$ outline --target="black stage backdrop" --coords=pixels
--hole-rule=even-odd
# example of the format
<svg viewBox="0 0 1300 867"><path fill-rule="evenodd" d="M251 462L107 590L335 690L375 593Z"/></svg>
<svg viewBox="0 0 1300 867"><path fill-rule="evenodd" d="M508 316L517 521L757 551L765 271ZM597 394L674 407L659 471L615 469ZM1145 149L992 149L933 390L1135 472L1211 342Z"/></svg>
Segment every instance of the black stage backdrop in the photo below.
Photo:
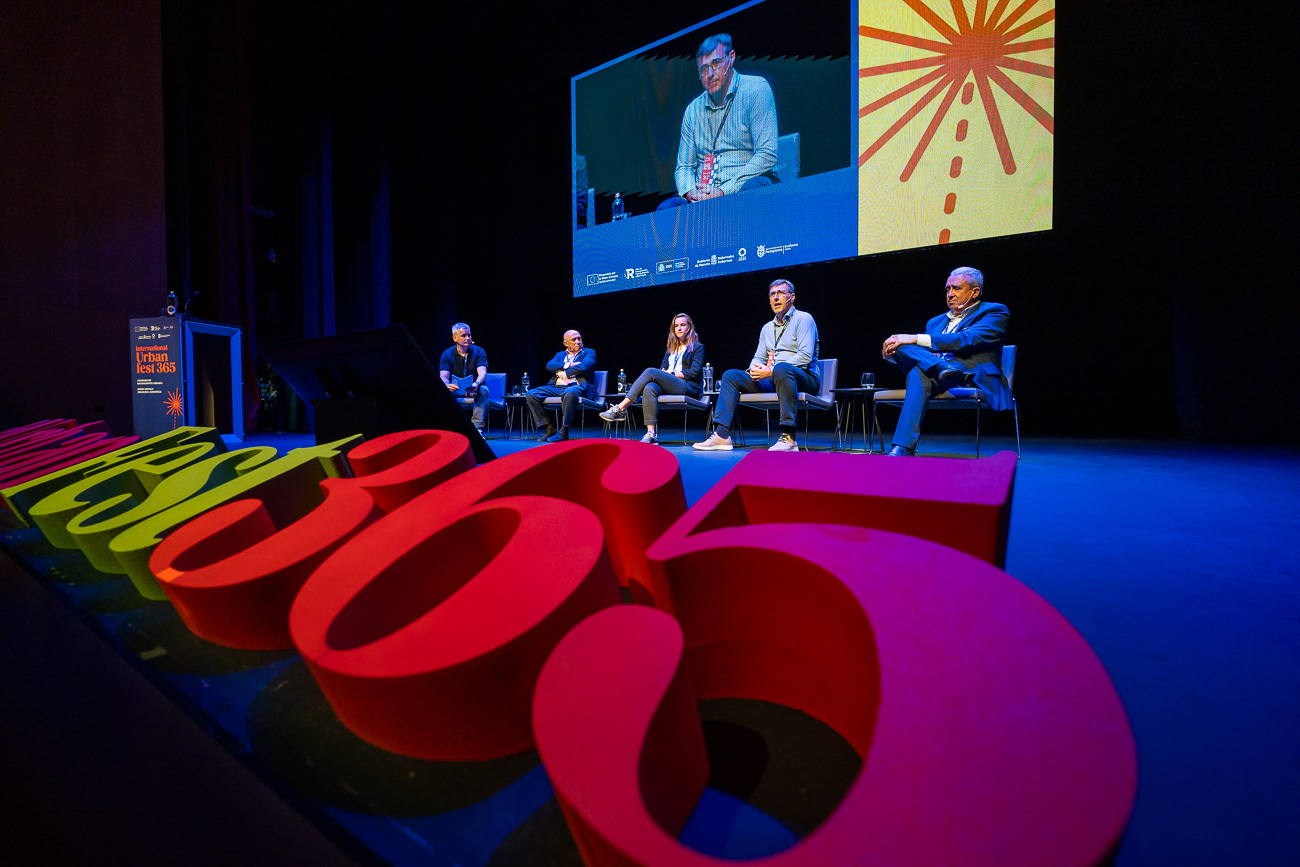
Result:
<svg viewBox="0 0 1300 867"><path fill-rule="evenodd" d="M1060 5L1056 110L1055 227L1051 233L792 268L800 305L818 317L824 357L838 357L847 380L868 369L893 382L877 348L891 331L917 330L943 308L941 287L950 268L971 263L986 272L988 298L1009 304L1022 361L1016 383L1027 433L1127 435L1268 440L1295 436L1285 417L1241 427L1239 404L1275 403L1269 372L1281 359L1248 360L1248 347L1280 352L1297 303L1279 292L1281 249L1294 234L1295 165L1282 146L1291 79L1283 37L1300 19L1294 8L1267 22L1212 3L1099 3ZM606 368L634 373L658 360L671 316L683 310L694 316L718 371L747 362L764 316L767 274L575 299L569 293L569 77L731 7L729 2L658 4L491 4L446 15L419 5L394 5L373 13L343 4L331 28L330 61L318 64L334 71L334 128L359 140L336 146L336 188L373 172L372 132L391 145L391 316L408 324L432 353L446 347L450 323L463 318L512 384L559 348L564 329L579 328ZM358 255L374 232L366 226L348 236L335 203L335 261ZM280 18L278 44L300 29L303 14ZM384 125L373 122L379 102L390 112ZM339 319L339 328L367 324Z"/></svg>
<svg viewBox="0 0 1300 867"><path fill-rule="evenodd" d="M206 319L241 317L263 342L404 322L431 356L446 347L452 322L468 320L496 371L537 376L567 327L580 329L606 369L636 371L659 360L670 316L682 310L694 316L718 371L747 361L764 316L767 274L575 299L570 296L569 77L732 7L730 2L623 4L481 2L454 8L420 2L237 2L219 16L204 4L167 0L161 4L166 173L167 286L183 291L210 284L193 311ZM1050 233L791 268L800 304L819 319L824 356L840 358L845 381L869 369L891 382L877 347L888 333L916 330L943 308L941 286L951 267L970 264L985 270L988 298L1009 304L1021 357L1017 387L1026 435L1174 436L1251 441L1295 440L1296 416L1287 375L1297 308L1283 259L1296 234L1296 165L1287 136L1296 80L1288 42L1300 23L1296 5L1253 16L1229 3L1104 1L1060 4L1057 64L1054 223ZM41 232L79 244L38 206L43 182L22 159L40 151L36 137L14 121L54 97L75 108L96 76L90 71L55 88L12 88L3 102L11 159L0 161L0 180L35 191L20 202L6 196L0 297L5 309L33 315L12 275L38 272L19 242ZM51 414L91 415L53 399L91 364L112 370L125 312L118 341L44 334L31 349L65 354L67 365L32 367L28 386L0 386L0 422L15 424ZM9 29L8 63L37 57L48 34ZM130 413L125 375L104 390L103 403ZM112 309L92 293L122 290L83 286L78 308ZM302 424L281 405L270 427ZM94 138L66 147L106 158Z"/></svg>

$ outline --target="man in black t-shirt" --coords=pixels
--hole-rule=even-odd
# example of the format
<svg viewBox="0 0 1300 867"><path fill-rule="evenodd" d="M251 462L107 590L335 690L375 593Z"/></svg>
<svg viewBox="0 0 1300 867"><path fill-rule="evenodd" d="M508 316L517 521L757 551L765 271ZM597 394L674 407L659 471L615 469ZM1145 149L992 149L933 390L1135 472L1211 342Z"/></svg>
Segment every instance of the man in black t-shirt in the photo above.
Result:
<svg viewBox="0 0 1300 867"><path fill-rule="evenodd" d="M451 329L454 345L443 352L439 362L439 376L456 398L469 398L473 400L472 422L482 435L484 431L489 398L488 391L484 385L488 371L488 360L485 350L473 344L470 325L459 321Z"/></svg>

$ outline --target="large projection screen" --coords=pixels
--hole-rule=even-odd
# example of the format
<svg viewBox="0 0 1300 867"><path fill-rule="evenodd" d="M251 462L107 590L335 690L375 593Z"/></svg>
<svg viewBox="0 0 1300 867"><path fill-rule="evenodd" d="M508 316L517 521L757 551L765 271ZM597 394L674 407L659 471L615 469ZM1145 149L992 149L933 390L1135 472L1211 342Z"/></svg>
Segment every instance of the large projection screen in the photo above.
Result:
<svg viewBox="0 0 1300 867"><path fill-rule="evenodd" d="M755 0L577 76L571 82L573 285L578 296L1052 229L1055 0L826 0ZM713 110L705 110L705 82L721 78L700 73L695 53L708 36L730 34L735 58L719 65L728 71ZM711 154L721 170L711 180L703 161ZM767 180L736 188L759 168ZM628 216L611 219L616 193ZM671 208L683 193L702 199Z"/></svg>

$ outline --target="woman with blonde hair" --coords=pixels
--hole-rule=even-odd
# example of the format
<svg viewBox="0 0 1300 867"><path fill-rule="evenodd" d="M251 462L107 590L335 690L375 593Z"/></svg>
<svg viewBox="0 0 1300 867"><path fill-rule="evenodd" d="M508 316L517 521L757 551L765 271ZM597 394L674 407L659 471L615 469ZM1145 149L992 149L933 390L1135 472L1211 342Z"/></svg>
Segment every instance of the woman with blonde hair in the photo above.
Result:
<svg viewBox="0 0 1300 867"><path fill-rule="evenodd" d="M621 401L600 414L606 420L615 421L625 419L627 408L640 397L647 432L642 438L642 442L657 444L657 401L660 394L688 395L697 399L702 395L703 370L705 361L705 347L700 341L692 319L686 313L679 313L672 319L667 341L667 349L660 368L648 368L637 378Z"/></svg>

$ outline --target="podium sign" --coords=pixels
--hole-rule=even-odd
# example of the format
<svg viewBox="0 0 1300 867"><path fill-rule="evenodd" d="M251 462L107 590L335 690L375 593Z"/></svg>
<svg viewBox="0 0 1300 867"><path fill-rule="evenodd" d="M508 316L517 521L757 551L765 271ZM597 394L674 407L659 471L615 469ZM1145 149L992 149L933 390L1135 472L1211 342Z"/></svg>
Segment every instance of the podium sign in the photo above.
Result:
<svg viewBox="0 0 1300 867"><path fill-rule="evenodd" d="M213 427L242 441L244 437L242 389L242 335L238 327L178 316L130 319L134 434L143 438L150 438L184 426L202 426Z"/></svg>
<svg viewBox="0 0 1300 867"><path fill-rule="evenodd" d="M184 424L185 407L183 394L181 324L177 317L155 317L130 320L131 338L131 367L134 433L144 440L170 431Z"/></svg>

